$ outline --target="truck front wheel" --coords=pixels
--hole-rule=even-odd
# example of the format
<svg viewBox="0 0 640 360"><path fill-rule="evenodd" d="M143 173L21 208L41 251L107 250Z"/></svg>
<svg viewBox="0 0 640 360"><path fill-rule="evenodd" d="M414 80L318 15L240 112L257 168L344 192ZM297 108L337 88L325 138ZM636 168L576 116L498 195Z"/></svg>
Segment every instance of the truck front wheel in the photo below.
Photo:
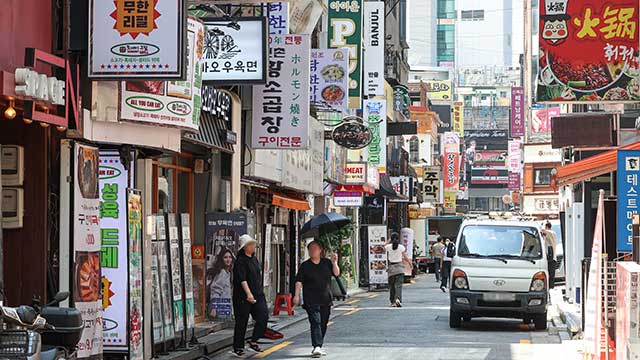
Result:
<svg viewBox="0 0 640 360"><path fill-rule="evenodd" d="M538 314L534 315L533 319L536 331L537 330L546 330L547 328L547 314L546 312L542 314Z"/></svg>
<svg viewBox="0 0 640 360"><path fill-rule="evenodd" d="M450 328L459 328L461 325L462 320L462 316L461 314L450 309L449 318L449 322Z"/></svg>

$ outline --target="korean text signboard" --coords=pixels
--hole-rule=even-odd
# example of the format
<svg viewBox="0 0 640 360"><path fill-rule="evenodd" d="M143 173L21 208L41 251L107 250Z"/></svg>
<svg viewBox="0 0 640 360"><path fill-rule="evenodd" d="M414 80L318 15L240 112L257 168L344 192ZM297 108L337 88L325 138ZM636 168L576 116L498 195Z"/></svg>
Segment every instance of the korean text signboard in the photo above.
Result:
<svg viewBox="0 0 640 360"><path fill-rule="evenodd" d="M385 31L384 27L385 23L385 12L384 14L385 5L383 1L367 1L363 3L364 17L363 15L364 29L365 55L363 58L363 92L370 97L375 96L384 96L384 64L385 54L384 56Z"/></svg>
<svg viewBox="0 0 640 360"><path fill-rule="evenodd" d="M386 104L386 100L369 99L364 101L363 114L363 119L366 124L367 122L372 134L372 140L365 152L365 158L370 165L378 168L380 173L386 173L387 155L386 136L387 138Z"/></svg>
<svg viewBox="0 0 640 360"><path fill-rule="evenodd" d="M521 180L521 171L522 173L521 161L522 157L520 148L522 143L521 140L512 140L508 142L508 189L516 191L520 190Z"/></svg>
<svg viewBox="0 0 640 360"><path fill-rule="evenodd" d="M184 77L183 51L184 47L185 11L185 0L167 1L147 0L125 1L103 1L91 0L89 6L89 67L89 78L109 78L130 79L151 78L178 79Z"/></svg>
<svg viewBox="0 0 640 360"><path fill-rule="evenodd" d="M452 127L452 131L458 134L460 137L464 137L464 102L454 102L453 105Z"/></svg>
<svg viewBox="0 0 640 360"><path fill-rule="evenodd" d="M100 218L99 177L99 153L97 148L76 143L74 147L73 160L74 165L73 174L74 199L73 214L73 294L74 306L80 311L84 325L80 341L78 345L78 358L87 358L97 355L101 355L103 351L103 315L101 263Z"/></svg>
<svg viewBox="0 0 640 360"><path fill-rule="evenodd" d="M349 79L349 107L355 109L360 108L362 88L361 69L362 55L362 0L330 0L328 5L328 23L329 27L328 42L328 48L347 48L349 51Z"/></svg>
<svg viewBox="0 0 640 360"><path fill-rule="evenodd" d="M102 285L104 329L103 333L104 349L110 351L127 351L127 305L129 296L128 291L128 263L126 201L128 181L128 172L121 163L119 153L112 153L100 152L99 176L100 214Z"/></svg>
<svg viewBox="0 0 640 360"><path fill-rule="evenodd" d="M215 18L203 19L206 26L206 33L204 37L204 44L200 45L203 49L202 72L202 80L206 83L223 83L264 84L266 80L268 59L267 58L267 21L265 17L245 18L236 20L239 27L235 28L227 26L231 20Z"/></svg>
<svg viewBox="0 0 640 360"><path fill-rule="evenodd" d="M614 102L640 100L640 89L638 59L638 16L639 2L634 0L605 0L596 2L585 0L545 0L540 7L539 41L540 45L539 65L540 69L537 81L537 101L556 102L571 102L575 101L594 102Z"/></svg>
<svg viewBox="0 0 640 360"><path fill-rule="evenodd" d="M308 138L310 63L310 35L270 35L269 44L269 73L267 84L263 86L253 86L253 101L252 148L257 149L306 149L308 145Z"/></svg>
<svg viewBox="0 0 640 360"><path fill-rule="evenodd" d="M424 169L423 174L423 201L427 202L438 203L440 202L440 167L436 166L429 166Z"/></svg>
<svg viewBox="0 0 640 360"><path fill-rule="evenodd" d="M618 192L617 209L617 252L632 252L632 223L633 215L638 214L638 199L640 171L640 151L634 150L619 150L617 153L617 188Z"/></svg>
<svg viewBox="0 0 640 360"><path fill-rule="evenodd" d="M387 271L387 257L386 250L384 246L387 238L387 227L384 225L369 225L367 228L369 251L369 285L382 285L387 284L388 280Z"/></svg>
<svg viewBox="0 0 640 360"><path fill-rule="evenodd" d="M452 91L451 80L443 80L439 81L433 80L431 81L427 81L424 85L426 86L427 96L429 100L436 101L444 102L452 100Z"/></svg>
<svg viewBox="0 0 640 360"><path fill-rule="evenodd" d="M121 82L120 120L140 122L187 129L197 131L199 127L202 77L200 63L203 55L202 48L204 26L197 20L189 17L188 21L187 44L187 73L185 81L172 81L146 80Z"/></svg>
<svg viewBox="0 0 640 360"><path fill-rule="evenodd" d="M512 87L511 92L511 137L523 137L525 134L525 127L524 104L524 88L520 87Z"/></svg>
<svg viewBox="0 0 640 360"><path fill-rule="evenodd" d="M333 205L337 207L359 207L363 205L363 193L356 191L335 191L333 194Z"/></svg>
<svg viewBox="0 0 640 360"><path fill-rule="evenodd" d="M349 63L349 54L347 49L312 49L310 67L311 74L310 81L310 99L312 104L322 107L328 107L337 112L347 112L349 103L348 101Z"/></svg>
<svg viewBox="0 0 640 360"><path fill-rule="evenodd" d="M268 11L269 34L277 35L288 34L289 32L289 2L276 2L272 3L266 4Z"/></svg>

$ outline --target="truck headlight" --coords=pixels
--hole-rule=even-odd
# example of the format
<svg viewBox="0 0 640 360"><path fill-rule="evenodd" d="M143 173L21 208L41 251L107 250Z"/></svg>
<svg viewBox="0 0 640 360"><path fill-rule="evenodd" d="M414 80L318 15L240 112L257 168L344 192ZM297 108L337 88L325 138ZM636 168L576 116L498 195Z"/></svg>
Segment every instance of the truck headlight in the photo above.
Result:
<svg viewBox="0 0 640 360"><path fill-rule="evenodd" d="M453 276L452 287L456 289L468 289L468 284L467 277L465 272L459 269L457 269L453 272Z"/></svg>
<svg viewBox="0 0 640 360"><path fill-rule="evenodd" d="M543 272L537 272L533 277L530 288L530 291L534 291L538 292L542 291L546 289L546 274Z"/></svg>

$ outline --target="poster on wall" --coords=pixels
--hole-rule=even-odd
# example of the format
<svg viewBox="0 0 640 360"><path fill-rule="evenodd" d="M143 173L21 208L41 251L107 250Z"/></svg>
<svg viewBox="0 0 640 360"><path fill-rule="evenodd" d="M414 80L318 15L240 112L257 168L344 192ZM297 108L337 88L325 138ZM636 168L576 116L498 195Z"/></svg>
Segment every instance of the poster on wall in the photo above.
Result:
<svg viewBox="0 0 640 360"><path fill-rule="evenodd" d="M180 246L179 230L176 214L167 214L168 245L170 258L169 260L171 285L172 307L174 328L176 332L180 332L184 330L184 307L183 290L182 273L181 254L182 250Z"/></svg>
<svg viewBox="0 0 640 360"><path fill-rule="evenodd" d="M537 97L539 102L620 102L640 100L640 89L638 59L638 18L639 2L634 0L605 0L596 2L587 0L546 0L540 8L539 25L539 70L537 80Z"/></svg>
<svg viewBox="0 0 640 360"><path fill-rule="evenodd" d="M208 306L207 314L211 318L228 318L232 316L231 289L231 269L237 250L238 238L242 235L247 233L247 216L242 213L215 212L206 214L206 246L205 254L207 272L206 295Z"/></svg>
<svg viewBox="0 0 640 360"><path fill-rule="evenodd" d="M255 149L290 149L294 150L307 149L309 145L308 132L310 77L310 35L269 35L269 73L267 85L253 86L253 106L252 139L251 146Z"/></svg>
<svg viewBox="0 0 640 360"><path fill-rule="evenodd" d="M129 173L122 164L118 153L104 151L100 151L99 178L100 208L101 254L103 314L103 347L105 351L128 351L127 328L128 317L126 311L129 294L127 279L128 273L127 220L125 212Z"/></svg>
<svg viewBox="0 0 640 360"><path fill-rule="evenodd" d="M638 198L640 170L640 151L636 150L617 150L617 190L618 194L617 207L617 252L631 253L632 249L632 223L633 215L638 214Z"/></svg>
<svg viewBox="0 0 640 360"><path fill-rule="evenodd" d="M103 311L101 277L100 205L99 188L99 152L97 148L77 143L74 147L73 159L74 165L73 174L74 178L73 205L73 299L74 305L80 312L85 325L78 346L78 358L86 358L96 355L101 355L103 351Z"/></svg>
<svg viewBox="0 0 640 360"><path fill-rule="evenodd" d="M380 173L386 173L387 155L386 143L387 135L387 124L386 117L387 111L386 104L386 100L369 99L364 101L363 112L363 121L367 123L372 135L371 143L365 149L365 154L364 159L373 167L377 167Z"/></svg>
<svg viewBox="0 0 640 360"><path fill-rule="evenodd" d="M528 132L527 143L546 143L551 142L551 118L559 116L561 113L561 109L557 107L547 107L543 105L533 104L531 112L531 120L528 125Z"/></svg>
<svg viewBox="0 0 640 360"><path fill-rule="evenodd" d="M361 107L362 92L361 64L362 60L362 8L363 0L346 1L342 0L329 0L328 7L328 48L349 48L349 108L353 109L357 109Z"/></svg>
<svg viewBox="0 0 640 360"><path fill-rule="evenodd" d="M156 230L159 268L160 290L162 305L162 316L164 332L164 341L172 340L175 336L175 332L173 320L171 289L172 283L170 275L169 260L167 245L167 237L165 217L159 214L156 218Z"/></svg>
<svg viewBox="0 0 640 360"><path fill-rule="evenodd" d="M268 64L267 53L267 43L268 29L266 17L246 17L233 20L240 26L234 27L229 26L229 19L219 18L206 18L204 22L206 29L204 36L204 43L198 46L203 48L202 69L202 81L211 84L222 83L227 84L231 83L254 84L264 84L267 79L267 68Z"/></svg>
<svg viewBox="0 0 640 360"><path fill-rule="evenodd" d="M138 79L143 78L166 79L181 79L184 75L183 51L186 7L184 0L168 1L139 0L135 1L103 1L91 0L88 6L90 10L89 17L88 77L95 79Z"/></svg>
<svg viewBox="0 0 640 360"><path fill-rule="evenodd" d="M318 106L328 106L332 110L342 113L347 112L349 103L348 89L349 75L348 71L349 67L349 54L347 49L312 49L310 69L311 73L310 84L310 100L313 105Z"/></svg>
<svg viewBox="0 0 640 360"><path fill-rule="evenodd" d="M387 239L387 225L369 225L367 227L369 254L369 285L384 285L388 283L387 268L387 258L385 246Z"/></svg>
<svg viewBox="0 0 640 360"><path fill-rule="evenodd" d="M365 45L363 50L367 53L363 57L363 93L370 97L381 96L385 95L384 91L385 39L385 3L382 1L367 1L363 3L363 36Z"/></svg>
<svg viewBox="0 0 640 360"><path fill-rule="evenodd" d="M129 282L129 358L135 360L144 359L143 312L143 272L142 245L143 241L142 236L142 203L140 191L129 189L127 199L128 234Z"/></svg>
<svg viewBox="0 0 640 360"><path fill-rule="evenodd" d="M181 236L183 252L182 254L184 274L185 311L187 329L192 329L195 325L194 300L193 282L192 249L191 243L190 218L188 213L180 214Z"/></svg>
<svg viewBox="0 0 640 360"><path fill-rule="evenodd" d="M200 64L203 56L203 47L202 49L204 25L194 18L188 18L186 78L184 81L138 80L122 82L120 86L120 120L147 123L198 131L199 127L202 77Z"/></svg>

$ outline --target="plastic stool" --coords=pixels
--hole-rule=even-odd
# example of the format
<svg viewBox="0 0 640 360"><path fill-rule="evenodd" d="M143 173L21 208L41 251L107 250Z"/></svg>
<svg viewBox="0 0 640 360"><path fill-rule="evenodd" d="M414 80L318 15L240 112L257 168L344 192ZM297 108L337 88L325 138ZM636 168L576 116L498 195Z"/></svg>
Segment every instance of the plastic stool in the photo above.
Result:
<svg viewBox="0 0 640 360"><path fill-rule="evenodd" d="M275 298L275 302L274 306L273 315L276 316L282 311L286 311L290 317L294 315L292 300L292 294L277 294ZM284 305L282 304L284 300Z"/></svg>

